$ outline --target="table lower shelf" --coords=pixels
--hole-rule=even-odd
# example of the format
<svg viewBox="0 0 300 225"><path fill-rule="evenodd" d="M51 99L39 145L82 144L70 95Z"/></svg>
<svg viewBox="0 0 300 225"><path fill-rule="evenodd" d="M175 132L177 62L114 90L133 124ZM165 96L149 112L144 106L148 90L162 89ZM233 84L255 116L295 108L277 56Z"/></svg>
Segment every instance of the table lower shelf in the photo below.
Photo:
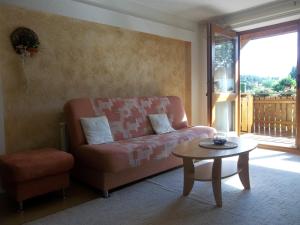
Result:
<svg viewBox="0 0 300 225"><path fill-rule="evenodd" d="M194 175L191 174L191 175L194 180L203 181L212 181L212 172L213 162L206 162L199 164L195 164L194 170L195 169ZM241 170L238 171L236 162L228 161L222 161L221 179L227 178L234 175L239 173L240 171Z"/></svg>

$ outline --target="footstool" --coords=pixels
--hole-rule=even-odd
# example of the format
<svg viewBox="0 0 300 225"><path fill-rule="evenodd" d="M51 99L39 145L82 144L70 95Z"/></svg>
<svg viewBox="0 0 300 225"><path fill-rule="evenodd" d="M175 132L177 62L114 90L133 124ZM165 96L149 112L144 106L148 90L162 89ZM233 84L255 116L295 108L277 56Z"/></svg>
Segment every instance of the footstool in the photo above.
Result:
<svg viewBox="0 0 300 225"><path fill-rule="evenodd" d="M2 186L10 196L14 198L19 204L20 210L23 210L23 201L27 199L53 191L59 190L63 190L69 186L69 172L72 168L74 163L73 155L53 148L44 148L42 149L32 150L0 156L0 173Z"/></svg>

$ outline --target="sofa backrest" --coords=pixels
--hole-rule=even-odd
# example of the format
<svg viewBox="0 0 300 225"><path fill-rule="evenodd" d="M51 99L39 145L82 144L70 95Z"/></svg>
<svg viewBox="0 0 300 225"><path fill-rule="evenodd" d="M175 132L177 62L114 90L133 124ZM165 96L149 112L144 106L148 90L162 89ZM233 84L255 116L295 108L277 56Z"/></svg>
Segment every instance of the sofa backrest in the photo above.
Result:
<svg viewBox="0 0 300 225"><path fill-rule="evenodd" d="M80 122L80 118L85 117L90 117L106 115L107 116L113 136L115 141L147 135L154 133L151 126L148 116L149 114L166 113L174 129L181 129L187 127L187 123L185 111L182 103L179 97L173 96L168 96L166 97L147 97L125 98L104 98L88 99L90 98L75 99L71 100L66 103L64 108L71 144L71 148L74 149L78 146L86 143L85 137Z"/></svg>

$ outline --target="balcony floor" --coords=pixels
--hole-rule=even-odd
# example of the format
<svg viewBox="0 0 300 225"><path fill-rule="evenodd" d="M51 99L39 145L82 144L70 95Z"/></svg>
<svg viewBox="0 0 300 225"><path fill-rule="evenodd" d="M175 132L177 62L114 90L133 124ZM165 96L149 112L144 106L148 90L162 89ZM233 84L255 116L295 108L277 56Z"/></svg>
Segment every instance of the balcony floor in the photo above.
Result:
<svg viewBox="0 0 300 225"><path fill-rule="evenodd" d="M242 132L241 137L246 137L254 140L258 142L258 144L266 145L270 145L279 147L294 148L295 148L295 137L291 136L273 136L260 134L250 133L243 133Z"/></svg>

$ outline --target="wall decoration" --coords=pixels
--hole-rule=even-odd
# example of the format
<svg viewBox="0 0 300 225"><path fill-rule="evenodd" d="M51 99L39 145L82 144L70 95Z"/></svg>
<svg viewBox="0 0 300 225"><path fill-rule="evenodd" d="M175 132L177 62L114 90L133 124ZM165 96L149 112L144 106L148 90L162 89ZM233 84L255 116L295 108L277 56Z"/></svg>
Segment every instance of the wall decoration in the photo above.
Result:
<svg viewBox="0 0 300 225"><path fill-rule="evenodd" d="M21 55L22 57L27 56L33 56L36 52L37 54L40 43L37 35L35 32L28 28L23 27L19 27L12 32L11 36L10 36L13 47L15 49L16 53Z"/></svg>
<svg viewBox="0 0 300 225"><path fill-rule="evenodd" d="M27 92L28 90L28 79L25 70L25 60L26 58L34 56L38 51L40 43L37 34L32 30L28 28L24 27L19 27L13 31L10 36L11 42L15 52L21 56L23 72L24 82L24 87Z"/></svg>

